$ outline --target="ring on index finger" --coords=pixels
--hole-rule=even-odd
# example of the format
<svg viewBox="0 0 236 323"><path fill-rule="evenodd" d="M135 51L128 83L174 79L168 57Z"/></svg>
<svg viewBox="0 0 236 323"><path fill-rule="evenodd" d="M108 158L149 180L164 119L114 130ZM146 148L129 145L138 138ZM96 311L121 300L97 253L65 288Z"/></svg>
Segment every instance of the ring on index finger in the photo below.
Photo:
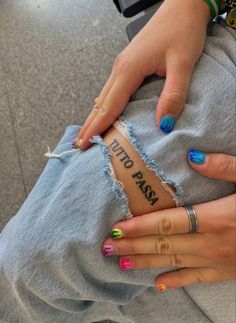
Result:
<svg viewBox="0 0 236 323"><path fill-rule="evenodd" d="M197 216L195 209L191 206L186 206L184 207L187 213L189 220L189 233L197 233L199 229L198 221Z"/></svg>

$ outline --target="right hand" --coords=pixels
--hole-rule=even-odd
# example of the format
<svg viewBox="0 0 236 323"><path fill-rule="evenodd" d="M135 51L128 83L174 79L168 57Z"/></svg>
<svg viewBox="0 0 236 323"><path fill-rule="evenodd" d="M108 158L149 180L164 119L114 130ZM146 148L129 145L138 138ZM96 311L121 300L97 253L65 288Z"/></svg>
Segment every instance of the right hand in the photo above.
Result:
<svg viewBox="0 0 236 323"><path fill-rule="evenodd" d="M79 147L83 150L92 145L89 141L92 136L100 134L109 128L125 108L131 95L135 92L142 83L146 76L154 74L161 76L166 76L165 84L157 105L156 121L159 127L163 116L171 116L176 120L183 108L187 96L192 73L195 65L202 52L205 41L207 24L210 19L210 10L203 0L181 0L181 5L179 0L166 0L146 25L131 42L117 57L114 63L111 75L100 94L98 100L80 131L78 135L78 139L83 139ZM170 128L161 126L161 129L166 132L170 132L173 127L173 122Z"/></svg>

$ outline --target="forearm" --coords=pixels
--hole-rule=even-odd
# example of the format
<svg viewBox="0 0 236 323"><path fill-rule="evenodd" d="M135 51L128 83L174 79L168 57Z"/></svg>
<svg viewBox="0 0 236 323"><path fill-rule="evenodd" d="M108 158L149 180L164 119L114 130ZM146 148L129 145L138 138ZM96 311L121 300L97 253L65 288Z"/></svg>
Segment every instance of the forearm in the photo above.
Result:
<svg viewBox="0 0 236 323"><path fill-rule="evenodd" d="M183 10L186 14L186 18L192 14L193 12L195 16L199 16L199 20L200 19L207 24L211 19L211 15L210 10L208 6L204 0L181 0L181 7L179 0L165 0L163 4L165 6L174 8L174 7L178 6L180 10ZM193 24L193 28L196 27ZM167 16L168 18L168 13Z"/></svg>

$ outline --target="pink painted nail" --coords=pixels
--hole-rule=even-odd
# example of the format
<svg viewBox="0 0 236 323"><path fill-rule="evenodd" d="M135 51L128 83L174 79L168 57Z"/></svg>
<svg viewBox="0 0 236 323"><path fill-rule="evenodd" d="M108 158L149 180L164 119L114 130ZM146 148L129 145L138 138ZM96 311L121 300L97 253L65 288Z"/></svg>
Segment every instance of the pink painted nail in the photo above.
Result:
<svg viewBox="0 0 236 323"><path fill-rule="evenodd" d="M74 138L72 142L73 145L75 145L77 141L77 138Z"/></svg>
<svg viewBox="0 0 236 323"><path fill-rule="evenodd" d="M132 269L133 265L131 260L127 258L120 258L120 268L123 270Z"/></svg>
<svg viewBox="0 0 236 323"><path fill-rule="evenodd" d="M112 245L104 245L102 251L103 255L106 256L111 256L115 255L115 253L114 249Z"/></svg>

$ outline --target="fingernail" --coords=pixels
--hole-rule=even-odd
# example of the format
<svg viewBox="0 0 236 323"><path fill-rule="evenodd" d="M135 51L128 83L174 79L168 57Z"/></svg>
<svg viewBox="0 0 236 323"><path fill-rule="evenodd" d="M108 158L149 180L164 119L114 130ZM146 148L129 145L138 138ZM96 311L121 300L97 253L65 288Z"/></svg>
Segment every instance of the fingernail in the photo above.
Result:
<svg viewBox="0 0 236 323"><path fill-rule="evenodd" d="M103 255L106 256L111 256L115 255L115 253L114 249L112 245L104 245L102 251Z"/></svg>
<svg viewBox="0 0 236 323"><path fill-rule="evenodd" d="M167 288L166 285L162 284L159 284L158 287L160 292L164 292Z"/></svg>
<svg viewBox="0 0 236 323"><path fill-rule="evenodd" d="M127 258L120 258L119 265L120 263L120 267L123 271L124 270L132 269L133 265L131 260Z"/></svg>
<svg viewBox="0 0 236 323"><path fill-rule="evenodd" d="M166 133L170 133L172 130L175 124L175 118L171 116L163 116L161 120L160 127L161 130Z"/></svg>
<svg viewBox="0 0 236 323"><path fill-rule="evenodd" d="M72 143L75 149L76 147L76 149L80 148L81 142L82 144L82 139L80 139L76 137L76 138L73 139Z"/></svg>
<svg viewBox="0 0 236 323"><path fill-rule="evenodd" d="M113 239L119 239L123 237L123 233L121 229L116 228L112 230L112 234L111 235Z"/></svg>
<svg viewBox="0 0 236 323"><path fill-rule="evenodd" d="M200 151L198 151L193 149L192 148L189 152L188 156L191 162L195 163L196 164L204 164L206 156L206 154Z"/></svg>

